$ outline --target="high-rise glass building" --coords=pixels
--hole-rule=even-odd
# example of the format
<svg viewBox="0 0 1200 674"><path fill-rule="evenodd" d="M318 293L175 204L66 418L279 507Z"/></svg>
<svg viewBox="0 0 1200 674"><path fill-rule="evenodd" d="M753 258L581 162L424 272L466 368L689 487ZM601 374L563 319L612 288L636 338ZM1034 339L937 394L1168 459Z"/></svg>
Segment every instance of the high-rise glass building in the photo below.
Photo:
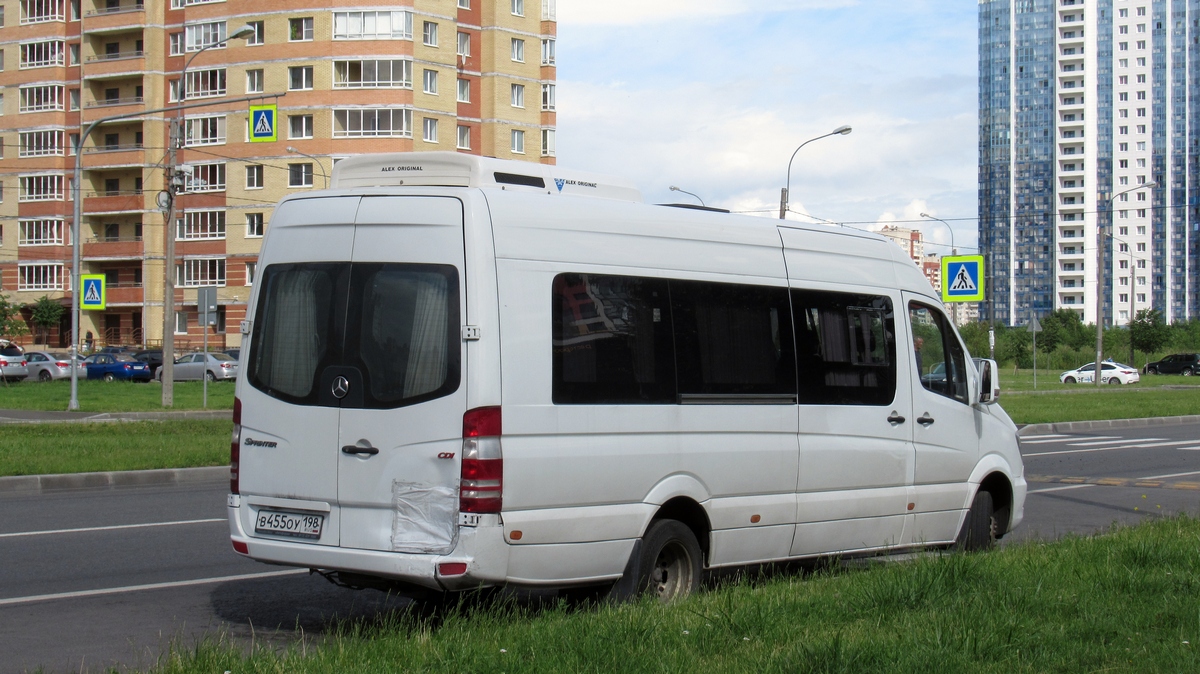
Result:
<svg viewBox="0 0 1200 674"><path fill-rule="evenodd" d="M1100 308L1106 324L1124 325L1139 309L1158 308L1170 322L1200 316L1200 251L1197 247L1200 190L1200 0L979 0L979 239L992 278L980 317L1015 326L1057 309L1075 309L1085 321L1094 322Z"/></svg>

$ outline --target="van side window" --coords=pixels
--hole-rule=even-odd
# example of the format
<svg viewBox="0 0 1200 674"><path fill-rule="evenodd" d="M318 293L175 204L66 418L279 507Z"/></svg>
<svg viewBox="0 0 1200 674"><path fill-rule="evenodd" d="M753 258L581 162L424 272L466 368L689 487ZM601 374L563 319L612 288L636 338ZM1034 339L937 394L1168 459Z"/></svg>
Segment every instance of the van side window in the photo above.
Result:
<svg viewBox="0 0 1200 674"><path fill-rule="evenodd" d="M793 404L796 391L794 350L787 288L671 280L670 285L678 376L679 395L773 395L794 396L786 403Z"/></svg>
<svg viewBox="0 0 1200 674"><path fill-rule="evenodd" d="M914 357L922 386L929 391L967 404L967 386L964 351L942 313L919 303L914 302L909 305L910 321L913 338Z"/></svg>
<svg viewBox="0 0 1200 674"><path fill-rule="evenodd" d="M660 404L676 402L674 357L668 282L660 279L570 273L557 275L553 284L553 402L557 404L613 403Z"/></svg>
<svg viewBox="0 0 1200 674"><path fill-rule="evenodd" d="M884 296L792 289L792 299L795 321L797 364L799 383L799 400L800 404L887 405L894 399L896 386L896 355L894 315L891 299Z"/></svg>

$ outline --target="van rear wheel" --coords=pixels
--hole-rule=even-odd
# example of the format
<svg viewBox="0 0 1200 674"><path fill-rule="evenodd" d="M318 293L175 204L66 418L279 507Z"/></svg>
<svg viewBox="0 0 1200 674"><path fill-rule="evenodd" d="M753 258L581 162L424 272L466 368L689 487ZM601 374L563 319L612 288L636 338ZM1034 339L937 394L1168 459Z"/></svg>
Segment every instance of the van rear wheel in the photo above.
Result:
<svg viewBox="0 0 1200 674"><path fill-rule="evenodd" d="M686 597L699 589L702 571L702 552L695 536L689 527L675 520L664 519L653 522L642 539L642 552L639 566L638 593L657 597L660 602L666 603Z"/></svg>
<svg viewBox="0 0 1200 674"><path fill-rule="evenodd" d="M955 544L956 549L971 551L987 550L993 546L997 538L996 534L998 527L996 521L993 498L990 492L980 490L976 495Z"/></svg>

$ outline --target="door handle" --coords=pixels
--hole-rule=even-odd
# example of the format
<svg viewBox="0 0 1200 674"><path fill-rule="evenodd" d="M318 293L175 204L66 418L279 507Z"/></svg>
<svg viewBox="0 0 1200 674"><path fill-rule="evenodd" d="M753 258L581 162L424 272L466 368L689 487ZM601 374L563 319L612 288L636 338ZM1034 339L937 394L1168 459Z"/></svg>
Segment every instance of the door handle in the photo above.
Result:
<svg viewBox="0 0 1200 674"><path fill-rule="evenodd" d="M378 449L369 445L365 447L354 445L346 445L341 448L342 453L350 455L357 455L364 454L370 456L380 453Z"/></svg>
<svg viewBox="0 0 1200 674"><path fill-rule="evenodd" d="M928 426L934 423L935 419L928 415L928 413L926 413L917 419L918 423L924 426Z"/></svg>
<svg viewBox="0 0 1200 674"><path fill-rule="evenodd" d="M905 417L900 415L895 412L891 412L893 413L886 419L890 424L897 425L905 423L906 419Z"/></svg>

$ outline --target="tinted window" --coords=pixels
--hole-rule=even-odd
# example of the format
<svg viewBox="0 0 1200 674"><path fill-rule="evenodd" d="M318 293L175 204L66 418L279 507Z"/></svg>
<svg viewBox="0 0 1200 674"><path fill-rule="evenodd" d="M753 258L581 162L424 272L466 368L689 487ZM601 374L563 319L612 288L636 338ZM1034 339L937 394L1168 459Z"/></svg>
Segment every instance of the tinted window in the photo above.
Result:
<svg viewBox="0 0 1200 674"><path fill-rule="evenodd" d="M561 274L555 278L553 286L553 401L560 404L587 403L676 403L674 361L668 281L659 279L573 274Z"/></svg>
<svg viewBox="0 0 1200 674"><path fill-rule="evenodd" d="M290 402L314 404L317 400L316 384L322 368L340 359L345 302L350 267L350 263L273 264L265 270L252 335L253 350L249 365L248 380L252 385L268 394Z"/></svg>
<svg viewBox="0 0 1200 674"><path fill-rule="evenodd" d="M113 359L116 362L139 362L134 358L127 354L114 354Z"/></svg>
<svg viewBox="0 0 1200 674"><path fill-rule="evenodd" d="M911 327L914 339L914 356L922 386L929 391L967 403L967 376L964 351L943 313L917 303L911 303L909 307ZM941 363L942 369L936 369Z"/></svg>
<svg viewBox="0 0 1200 674"><path fill-rule="evenodd" d="M896 383L896 355L894 314L891 299L882 296L803 290L792 290L796 338L796 353L799 387L800 404L885 405L894 400Z"/></svg>
<svg viewBox="0 0 1200 674"><path fill-rule="evenodd" d="M22 350L18 346L14 345L7 345L0 349L0 355L7 356L19 356L23 354Z"/></svg>
<svg viewBox="0 0 1200 674"><path fill-rule="evenodd" d="M226 354L222 353L211 353L209 355L211 359L218 361L233 361L234 359Z"/></svg>
<svg viewBox="0 0 1200 674"><path fill-rule="evenodd" d="M33 362L42 362L46 360L45 356L38 353L27 354L27 361L32 363Z"/></svg>
<svg viewBox="0 0 1200 674"><path fill-rule="evenodd" d="M456 268L446 265L358 264L354 265L347 334L346 362L362 373L365 387L363 405L369 408L388 408L415 403L449 394L458 389L461 348L458 277Z"/></svg>
<svg viewBox="0 0 1200 674"><path fill-rule="evenodd" d="M681 281L669 281L674 331L679 392L684 401L689 394L712 395L785 395L793 403L796 390L794 350L787 288Z"/></svg>

